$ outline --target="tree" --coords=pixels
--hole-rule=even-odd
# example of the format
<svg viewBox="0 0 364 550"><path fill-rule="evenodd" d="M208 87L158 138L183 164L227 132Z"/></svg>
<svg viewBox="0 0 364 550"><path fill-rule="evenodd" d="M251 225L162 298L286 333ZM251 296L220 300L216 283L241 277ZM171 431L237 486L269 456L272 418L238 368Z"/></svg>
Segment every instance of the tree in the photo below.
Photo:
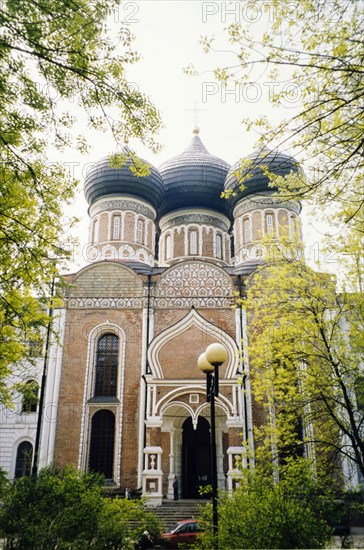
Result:
<svg viewBox="0 0 364 550"><path fill-rule="evenodd" d="M299 160L310 167L306 177L290 186L289 181L280 180L279 188L285 195L313 200L326 206L328 202L336 209L339 222L350 223L362 232L363 226L364 116L362 107L364 95L364 14L362 1L344 0L304 0L300 2L287 2L283 0L273 0L269 2L253 3L235 3L235 8L239 6L232 23L227 28L227 37L233 48L232 61L215 70L215 75L222 86L234 87L243 94L246 86L253 86L259 97L266 91L272 105L279 108L282 113L287 106L290 114L278 123L269 123L264 115L256 119L247 118L243 121L247 129L256 127L261 135L260 144L272 148L277 147L281 150L288 148L294 149ZM204 38L202 42L205 50L219 52L213 38Z"/></svg>
<svg viewBox="0 0 364 550"><path fill-rule="evenodd" d="M290 458L308 456L318 468L330 468L346 458L364 475L364 413L360 396L363 378L364 297L360 290L363 273L362 248L356 249L356 254L362 261L352 262L348 275L351 287L337 294L335 277L312 270L306 263L302 253L302 246L284 237L279 241L268 237L263 241L267 262L250 278L245 304L249 321L249 355L252 359L251 378L254 399L264 412L266 421L254 433L259 453L271 461L272 450L276 471ZM353 251L356 243L351 243Z"/></svg>
<svg viewBox="0 0 364 550"><path fill-rule="evenodd" d="M138 60L138 54L132 50L132 36L126 25L121 25L118 45L107 36L107 18L122 8L120 0L49 0L6 0L1 4L0 17L2 30L0 40L0 154L1 162L0 197L0 402L8 403L10 395L4 379L11 373L11 366L30 356L29 343L42 339L42 331L47 324L48 286L68 254L67 231L73 222L63 216L64 207L74 196L77 184L70 171L60 163L48 163L47 148L53 146L59 149L70 146L85 150L88 144L82 133L72 138L72 129L81 114L86 118L91 129L111 131L117 142L133 135L152 148L157 149L153 136L160 126L159 114L149 100L133 85L129 85L126 72L128 66Z"/></svg>
<svg viewBox="0 0 364 550"><path fill-rule="evenodd" d="M334 494L319 480L314 478L307 463L303 461L299 464L291 464L283 470L279 483L275 482L272 476L259 469L255 472L243 471L238 487L232 495L221 495L219 503L219 548L326 548L334 532L327 521L335 512ZM202 548L213 548L212 530L207 529L201 537ZM210 511L207 506L203 512L203 520L207 525L211 522Z"/></svg>
<svg viewBox="0 0 364 550"><path fill-rule="evenodd" d="M14 549L34 548L47 550L63 548L68 549L87 548L104 549L133 548L133 542L140 533L140 525L154 534L159 533L159 524L153 513L144 510L141 501L133 501L116 498L112 500L102 493L102 478L94 474L85 474L70 467L60 470L50 468L42 469L37 477L24 477L17 481L5 495L3 505L0 511L0 528L6 540L6 547Z"/></svg>

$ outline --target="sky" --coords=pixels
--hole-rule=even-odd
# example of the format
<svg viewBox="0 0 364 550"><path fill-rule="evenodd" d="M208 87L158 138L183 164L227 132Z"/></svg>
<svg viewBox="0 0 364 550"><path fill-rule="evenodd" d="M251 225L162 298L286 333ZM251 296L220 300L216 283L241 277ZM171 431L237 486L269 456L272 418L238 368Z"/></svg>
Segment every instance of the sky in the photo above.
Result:
<svg viewBox="0 0 364 550"><path fill-rule="evenodd" d="M259 135L254 130L248 133L241 122L246 116L254 117L266 114L272 122L289 115L299 107L299 96L284 104L278 109L274 108L270 99L272 86L267 73L254 74L254 84L237 90L230 87L226 91L215 81L212 70L218 66L231 65L235 60L224 31L230 23L247 23L254 32L260 33L268 27L267 17L273 17L272 13L264 14L261 2L246 2L183 0L126 0L110 18L110 32L116 34L125 24L135 37L134 47L141 55L141 60L128 69L128 80L151 98L161 113L164 127L157 138L164 149L156 155L135 140L131 140L130 145L139 155L157 167L166 160L182 152L191 140L193 127L197 124L200 129L200 136L208 151L232 164L252 152ZM115 151L115 145L111 136L88 132L88 139L91 146L89 153L81 157L75 151L66 153L63 160L70 163L74 174L83 182L86 166ZM88 225L87 205L81 189L76 199L69 213L77 215L81 221L72 233L78 237L80 243L74 250L73 269L87 264L81 253L87 243ZM320 219L309 217L304 208L303 217L304 235L310 255L315 258L320 252L320 240L325 230ZM205 55L200 42L202 36L215 36L216 52ZM192 77L185 74L183 70L192 62L200 74Z"/></svg>

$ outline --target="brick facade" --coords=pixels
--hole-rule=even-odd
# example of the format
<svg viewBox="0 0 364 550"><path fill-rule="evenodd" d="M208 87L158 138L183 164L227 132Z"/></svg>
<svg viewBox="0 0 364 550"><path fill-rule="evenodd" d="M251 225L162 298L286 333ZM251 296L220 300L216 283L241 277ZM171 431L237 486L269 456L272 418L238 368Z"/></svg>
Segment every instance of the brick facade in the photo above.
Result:
<svg viewBox="0 0 364 550"><path fill-rule="evenodd" d="M130 174L117 169L111 178L110 169L101 164L94 185L91 175L87 182L90 205L90 242L88 253L90 264L75 274L67 276L68 287L62 312L62 337L51 345L55 355L52 388L48 393L57 413L50 426L44 428L41 451L43 465L53 461L58 466L70 464L88 471L91 461L101 471L109 471L107 483L121 491L140 489L155 504L159 504L163 495L173 499L173 478L178 475L181 497L197 496L196 487L210 481L208 445L210 418L209 405L206 401L206 378L197 368L197 359L211 342L220 342L227 348L228 359L219 372L220 390L216 405L216 424L218 479L220 489L232 490L236 483L236 460L244 457L244 442L250 446L250 455L254 456L253 424L263 422L262 414L253 403L249 383L249 361L240 351L247 330L244 312L232 308L243 283L262 260L258 253L260 238L268 232L278 235L283 226L291 231L298 229L299 203L278 201L269 188L252 192L235 201L232 212L219 198L228 169L227 164L208 153L196 135L192 144L183 154L162 166L159 177L155 169L145 180L137 179L134 187L129 185ZM247 375L245 392L239 381L243 372ZM115 181L119 181L120 193L115 193ZM99 187L105 172L104 188ZM114 341L115 349L107 348Z"/></svg>

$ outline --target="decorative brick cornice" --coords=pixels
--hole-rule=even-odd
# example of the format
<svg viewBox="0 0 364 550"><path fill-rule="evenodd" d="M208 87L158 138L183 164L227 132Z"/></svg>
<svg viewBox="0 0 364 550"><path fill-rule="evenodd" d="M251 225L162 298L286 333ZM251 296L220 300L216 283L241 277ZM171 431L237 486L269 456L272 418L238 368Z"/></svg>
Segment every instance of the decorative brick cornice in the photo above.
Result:
<svg viewBox="0 0 364 550"><path fill-rule="evenodd" d="M191 213L191 214L180 215L170 219L161 224L162 230L165 231L173 227L191 224L208 225L218 228L226 232L228 231L228 225L222 220L216 217L210 215L204 214Z"/></svg>
<svg viewBox="0 0 364 550"><path fill-rule="evenodd" d="M193 306L197 308L230 308L234 302L234 296L222 297L205 297L205 298L193 296L185 297L151 298L150 306L159 309L169 309L173 308L180 309L189 309ZM66 305L68 309L141 309L147 307L147 299L143 297L125 298L116 297L116 298L78 298L69 298L65 300Z"/></svg>
<svg viewBox="0 0 364 550"><path fill-rule="evenodd" d="M221 298L211 297L202 298L194 297L188 297L180 298L182 297L168 298L157 298L154 302L155 307L159 309L184 308L190 309L193 306L197 308L229 308L233 305L234 301L234 297L232 296L230 297Z"/></svg>
<svg viewBox="0 0 364 550"><path fill-rule="evenodd" d="M249 212L260 211L266 208L278 209L283 208L292 211L298 215L300 215L301 207L298 201L290 200L283 200L282 198L274 196L269 197L261 195L252 195L238 203L234 210L234 217L235 219L240 216Z"/></svg>
<svg viewBox="0 0 364 550"><path fill-rule="evenodd" d="M90 215L93 216L105 211L110 211L119 210L123 211L127 210L132 211L145 216L154 221L156 214L153 208L147 206L147 205L137 201L124 199L110 199L100 201L91 207L90 211Z"/></svg>
<svg viewBox="0 0 364 550"><path fill-rule="evenodd" d="M131 308L140 309L146 307L147 303L147 298L143 297L131 297L127 298L115 297L116 298L108 297L97 298L85 297L74 297L66 299L67 308L72 309L109 309L114 308L118 309Z"/></svg>

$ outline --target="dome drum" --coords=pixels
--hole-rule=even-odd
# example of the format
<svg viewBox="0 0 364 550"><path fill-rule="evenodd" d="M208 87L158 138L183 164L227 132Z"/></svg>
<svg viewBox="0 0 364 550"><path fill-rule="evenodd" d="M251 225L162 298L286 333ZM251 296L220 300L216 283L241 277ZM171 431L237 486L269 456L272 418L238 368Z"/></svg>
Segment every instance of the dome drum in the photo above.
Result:
<svg viewBox="0 0 364 550"><path fill-rule="evenodd" d="M259 261L259 244L263 235L269 233L279 236L281 227L286 227L292 236L299 233L299 215L301 207L299 201L282 199L271 185L267 172L280 176L302 173L296 160L289 155L265 149L256 152L231 166L208 152L195 129L191 143L182 153L164 162L158 170L145 161L149 168L149 174L140 177L130 170L131 159L121 168L112 167L107 157L89 169L85 184L85 194L88 201L91 220L90 242L97 254L101 251L102 259L139 262L153 266L156 260L161 267L193 259L203 259L221 266L231 266L231 238L229 232L233 221L234 262L236 266L251 265ZM237 193L230 201L220 197L224 190ZM155 258L158 224L160 231L158 258ZM246 187L240 192L241 180Z"/></svg>

